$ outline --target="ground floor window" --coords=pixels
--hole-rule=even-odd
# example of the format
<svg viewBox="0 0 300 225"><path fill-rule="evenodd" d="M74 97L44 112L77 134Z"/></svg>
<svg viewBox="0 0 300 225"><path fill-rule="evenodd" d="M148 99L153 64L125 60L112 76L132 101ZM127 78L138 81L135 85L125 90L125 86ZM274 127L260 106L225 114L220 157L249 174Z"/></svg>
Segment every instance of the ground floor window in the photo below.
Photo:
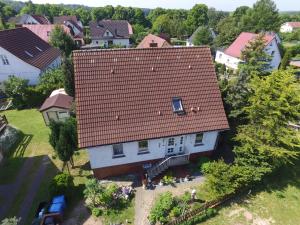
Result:
<svg viewBox="0 0 300 225"><path fill-rule="evenodd" d="M113 146L112 144L113 150L113 157L119 157L124 156L123 149L123 145L121 144L114 144Z"/></svg>
<svg viewBox="0 0 300 225"><path fill-rule="evenodd" d="M146 140L142 140L144 141L139 141L138 144L138 153L144 153L149 151L148 146L148 141Z"/></svg>
<svg viewBox="0 0 300 225"><path fill-rule="evenodd" d="M203 143L203 133L198 133L196 134L195 145L202 145Z"/></svg>

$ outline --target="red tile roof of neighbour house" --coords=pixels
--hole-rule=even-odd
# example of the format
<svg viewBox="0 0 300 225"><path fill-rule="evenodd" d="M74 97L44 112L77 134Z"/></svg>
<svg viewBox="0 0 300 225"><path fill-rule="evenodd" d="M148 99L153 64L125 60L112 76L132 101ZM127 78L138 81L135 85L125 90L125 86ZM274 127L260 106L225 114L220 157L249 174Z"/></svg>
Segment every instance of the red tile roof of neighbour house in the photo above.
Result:
<svg viewBox="0 0 300 225"><path fill-rule="evenodd" d="M37 35L38 36L45 41L49 43L50 35L52 31L55 27L57 25L51 25L53 24L47 25L38 25L40 24L34 25L24 24L22 26L27 28ZM70 30L71 29L64 25L61 25L65 32L71 36Z"/></svg>
<svg viewBox="0 0 300 225"><path fill-rule="evenodd" d="M246 32L242 32L236 39L224 52L226 54L234 57L239 58L241 57L241 53L250 42L256 40L254 39L258 37L258 34ZM273 34L267 34L263 37L266 41L266 45L272 41L272 40L277 37Z"/></svg>
<svg viewBox="0 0 300 225"><path fill-rule="evenodd" d="M49 20L44 16L40 15L31 15L35 20L39 22L39 24L51 24Z"/></svg>
<svg viewBox="0 0 300 225"><path fill-rule="evenodd" d="M40 111L44 111L50 108L54 107L66 109L71 109L72 104L73 100L73 97L63 94L57 94L53 96L46 99L42 106L41 105Z"/></svg>
<svg viewBox="0 0 300 225"><path fill-rule="evenodd" d="M75 16L59 16L57 17L53 17L53 23L56 24L64 24L65 21L72 21L76 23L78 22L77 17Z"/></svg>
<svg viewBox="0 0 300 225"><path fill-rule="evenodd" d="M166 47L171 47L172 45L168 43L169 42L162 38L152 34L148 34L139 44L137 47L138 48L144 48L159 47L157 48Z"/></svg>
<svg viewBox="0 0 300 225"><path fill-rule="evenodd" d="M300 22L287 22L287 24L294 28L300 28Z"/></svg>
<svg viewBox="0 0 300 225"><path fill-rule="evenodd" d="M20 59L33 66L40 69L44 69L56 59L60 56L61 53L59 49L53 47L36 35L28 29L24 27L20 28L13 29L0 31L0 46L8 51Z"/></svg>
<svg viewBox="0 0 300 225"><path fill-rule="evenodd" d="M81 148L140 140L173 136L192 133L228 129L228 125L210 51L208 47L183 47L179 48L156 48L74 51L73 55L75 72L76 107L78 123L79 144ZM185 114L180 116L173 112L171 100L175 97L181 98Z"/></svg>
<svg viewBox="0 0 300 225"><path fill-rule="evenodd" d="M107 30L112 33L114 39L115 38L129 38L133 34L132 27L126 20L103 20L101 21L96 22L94 21L90 22L90 27L91 37L94 38L105 38L104 34Z"/></svg>

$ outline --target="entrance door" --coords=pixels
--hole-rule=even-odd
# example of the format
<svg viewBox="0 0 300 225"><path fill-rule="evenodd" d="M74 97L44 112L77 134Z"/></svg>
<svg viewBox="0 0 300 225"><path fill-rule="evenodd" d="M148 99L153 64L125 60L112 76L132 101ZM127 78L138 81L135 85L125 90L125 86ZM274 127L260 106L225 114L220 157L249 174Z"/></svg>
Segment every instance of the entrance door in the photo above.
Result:
<svg viewBox="0 0 300 225"><path fill-rule="evenodd" d="M167 139L167 142L166 155L175 155L184 153L184 136L179 136L175 137L171 137Z"/></svg>

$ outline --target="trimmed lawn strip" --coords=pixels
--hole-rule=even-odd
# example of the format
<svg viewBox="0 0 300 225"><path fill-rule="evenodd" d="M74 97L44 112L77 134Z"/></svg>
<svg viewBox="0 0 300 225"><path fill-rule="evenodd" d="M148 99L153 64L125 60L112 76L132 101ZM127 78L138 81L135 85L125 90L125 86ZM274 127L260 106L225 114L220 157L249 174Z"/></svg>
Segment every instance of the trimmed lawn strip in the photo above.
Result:
<svg viewBox="0 0 300 225"><path fill-rule="evenodd" d="M129 224L133 224L134 222L135 206L134 208L135 203L135 199L133 198L129 204L128 207L122 210L114 210L110 209L109 213L106 214L101 217L106 225L108 225L112 223L123 224L127 224L126 221L127 220Z"/></svg>

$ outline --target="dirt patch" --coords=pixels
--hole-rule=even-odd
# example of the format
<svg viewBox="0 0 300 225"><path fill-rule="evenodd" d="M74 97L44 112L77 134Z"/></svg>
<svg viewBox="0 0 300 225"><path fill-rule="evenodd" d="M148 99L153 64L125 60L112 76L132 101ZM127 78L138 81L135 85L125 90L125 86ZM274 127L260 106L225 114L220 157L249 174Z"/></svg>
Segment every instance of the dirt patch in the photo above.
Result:
<svg viewBox="0 0 300 225"><path fill-rule="evenodd" d="M93 217L87 209L84 204L84 201L82 201L78 203L78 204L73 210L66 221L63 222L63 225L102 225L102 223L100 219L97 219Z"/></svg>

